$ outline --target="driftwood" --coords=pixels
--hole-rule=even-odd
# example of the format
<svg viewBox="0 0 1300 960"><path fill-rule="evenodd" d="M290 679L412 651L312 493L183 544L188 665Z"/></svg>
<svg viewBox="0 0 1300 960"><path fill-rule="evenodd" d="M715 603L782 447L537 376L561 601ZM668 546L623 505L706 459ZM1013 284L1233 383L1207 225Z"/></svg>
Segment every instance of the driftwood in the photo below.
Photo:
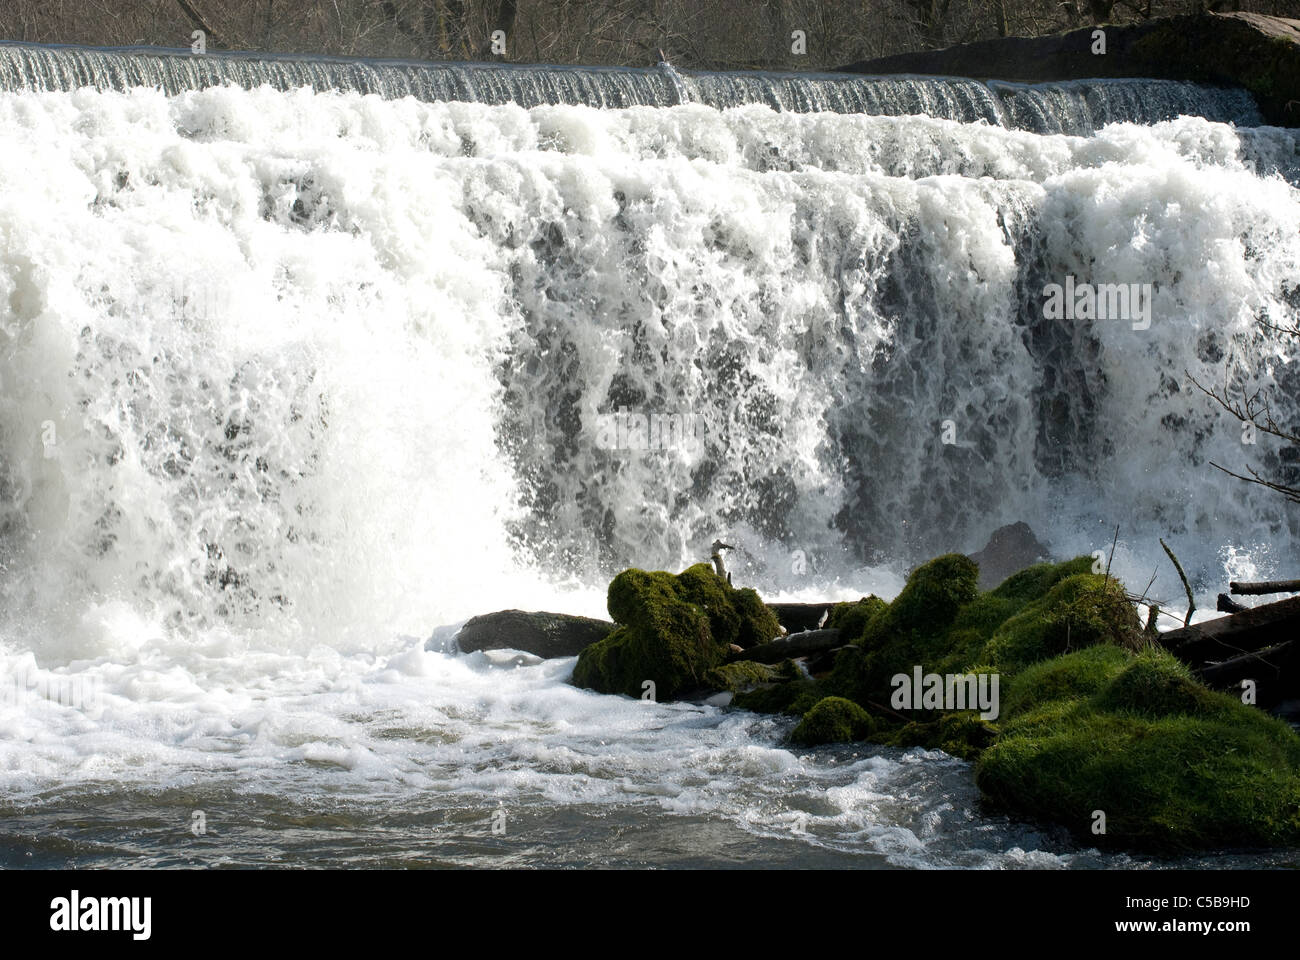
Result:
<svg viewBox="0 0 1300 960"><path fill-rule="evenodd" d="M791 633L804 630L815 630L819 628L821 618L837 604L836 600L822 603L768 603L767 605L773 612L781 626Z"/></svg>
<svg viewBox="0 0 1300 960"><path fill-rule="evenodd" d="M1188 600L1188 606L1184 621L1184 628L1188 627L1195 609L1195 604L1191 588L1181 565L1168 545L1162 539L1158 540L1173 564L1183 584Z"/></svg>
<svg viewBox="0 0 1300 960"><path fill-rule="evenodd" d="M1176 657L1194 667L1231 658L1289 641L1295 637L1300 626L1300 596L1243 610L1233 614L1161 634L1160 643Z"/></svg>
<svg viewBox="0 0 1300 960"><path fill-rule="evenodd" d="M1243 681L1249 680L1255 683L1255 702L1262 707L1272 707L1283 701L1300 696L1300 644L1293 640L1250 653L1243 654L1220 663L1208 664L1194 671L1204 684L1213 688L1235 692L1241 690Z"/></svg>
<svg viewBox="0 0 1300 960"><path fill-rule="evenodd" d="M1229 585L1231 593L1241 595L1262 595L1289 592L1300 592L1300 580L1286 580L1280 581L1245 582L1232 581Z"/></svg>
<svg viewBox="0 0 1300 960"><path fill-rule="evenodd" d="M769 664L778 663L788 658L805 656L843 645L839 629L832 629L811 630L790 634L750 648L735 656L734 660L750 660Z"/></svg>
<svg viewBox="0 0 1300 960"><path fill-rule="evenodd" d="M1300 697L1300 645L1295 641L1300 631L1300 596L1251 608L1160 635L1160 642L1172 654L1192 667L1193 671L1207 686L1236 693L1240 691L1243 680L1255 681L1256 704L1269 708L1285 700Z"/></svg>
<svg viewBox="0 0 1300 960"><path fill-rule="evenodd" d="M1235 613L1249 609L1248 607L1233 600L1228 594L1220 593L1217 597L1216 609L1220 612Z"/></svg>

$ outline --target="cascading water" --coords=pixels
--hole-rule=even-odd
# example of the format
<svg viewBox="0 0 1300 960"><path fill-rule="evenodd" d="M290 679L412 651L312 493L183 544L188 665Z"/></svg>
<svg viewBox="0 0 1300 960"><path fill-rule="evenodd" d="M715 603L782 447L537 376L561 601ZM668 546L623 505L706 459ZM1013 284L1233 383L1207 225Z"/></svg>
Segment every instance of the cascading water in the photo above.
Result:
<svg viewBox="0 0 1300 960"><path fill-rule="evenodd" d="M680 74L686 100L661 71L429 66L32 48L0 45L0 263L0 835L0 863L64 862L39 832L98 797L75 862L188 862L165 838L196 806L227 820L214 858L257 863L269 844L314 861L343 822L338 860L483 862L478 825L502 801L532 841L528 863L641 856L609 851L622 816L675 831L665 862L791 856L813 863L1005 865L1115 864L1064 839L977 815L968 766L938 754L843 750L832 764L779 746L784 721L687 705L645 705L565 686L570 664L443 652L452 627L470 614L514 606L601 615L608 573L628 563L672 569L702 559L718 534L742 548L735 575L770 595L812 599L892 592L910 563L944 550L974 550L1001 523L1024 519L1062 556L1106 548L1120 523L1115 572L1140 589L1172 537L1206 607L1228 576L1286 574L1296 560L1296 519L1274 495L1238 484L1207 464L1296 469L1263 441L1254 447L1183 376L1218 384L1227 373L1266 391L1280 420L1296 422L1295 348L1266 325L1300 318L1300 137L1262 126L1244 93L1140 81L1025 87L970 82ZM1150 285L1150 319L1048 319L1042 290L1064 281ZM76 681L95 709L49 694ZM296 849L274 825L307 822ZM1180 588L1164 576L1152 593L1176 601Z"/></svg>
<svg viewBox="0 0 1300 960"><path fill-rule="evenodd" d="M568 104L600 107L663 106L694 102L722 109L759 102L779 111L857 113L894 116L918 114L967 122L979 121L1048 133L1088 134L1110 122L1150 123L1189 114L1247 127L1262 121L1253 98L1243 90L1169 81L1095 80L1033 85L928 77L871 77L840 74L685 71L666 64L643 68L405 62L240 53L196 55L180 50L55 47L0 43L0 90L63 90L84 86L113 91L148 85L171 94L224 85L370 93L384 97L534 106Z"/></svg>

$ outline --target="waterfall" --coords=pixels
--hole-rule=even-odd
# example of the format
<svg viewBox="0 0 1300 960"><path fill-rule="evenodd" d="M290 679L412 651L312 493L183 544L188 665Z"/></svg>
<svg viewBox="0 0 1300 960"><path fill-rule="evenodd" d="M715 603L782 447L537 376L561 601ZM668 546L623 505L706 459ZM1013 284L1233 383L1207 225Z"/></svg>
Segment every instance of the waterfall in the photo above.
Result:
<svg viewBox="0 0 1300 960"><path fill-rule="evenodd" d="M1034 86L959 80L373 62L0 45L0 729L0 803L11 828L0 866L543 864L699 864L717 851L758 864L990 867L1133 865L982 811L968 766L922 751L793 752L781 741L791 719L594 695L566 684L570 661L454 652L454 629L468 616L512 607L603 616L609 576L627 565L679 571L723 538L733 579L770 597L814 601L895 595L911 565L943 551L975 552L999 525L1022 520L1062 558L1117 547L1110 573L1175 609L1183 593L1158 540L1172 544L1205 611L1228 580L1295 576L1300 524L1293 506L1210 465L1300 482L1294 452L1214 406L1188 379L1262 393L1280 424L1300 424L1300 353L1280 328L1300 322L1300 132L1262 126L1245 93L1152 81L1092 81ZM509 836L489 835L486 817L509 807ZM197 811L213 828L202 840L188 831Z"/></svg>
<svg viewBox="0 0 1300 960"><path fill-rule="evenodd" d="M687 564L724 531L744 577L774 590L798 587L790 557L801 552L828 583L870 564L905 565L941 550L974 550L996 525L1023 518L1063 554L1099 549L1118 521L1132 550L1117 561L1124 576L1147 576L1157 536L1182 537L1185 563L1206 591L1223 581L1226 563L1274 564L1294 550L1294 517L1267 491L1246 489L1207 464L1295 469L1266 443L1251 449L1181 374L1215 383L1225 372L1271 391L1279 417L1294 413L1294 347L1257 321L1295 322L1300 253L1296 134L1267 128L1240 131L1199 118L1109 127L1085 139L934 118L782 111L764 105L610 109L375 100L356 93L224 89L0 94L0 183L0 268L0 483L4 610L46 624L45 646L77 650L88 604L116 603L178 631L226 625L277 636L379 636L514 602L555 576L597 586L624 564ZM1151 321L1049 318L1042 292L1065 279L1148 288Z"/></svg>

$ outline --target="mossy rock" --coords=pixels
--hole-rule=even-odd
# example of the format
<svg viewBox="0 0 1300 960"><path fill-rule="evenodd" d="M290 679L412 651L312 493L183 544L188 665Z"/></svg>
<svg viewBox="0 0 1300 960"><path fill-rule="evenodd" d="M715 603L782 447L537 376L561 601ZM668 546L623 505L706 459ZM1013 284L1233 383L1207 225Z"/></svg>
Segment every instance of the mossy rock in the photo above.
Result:
<svg viewBox="0 0 1300 960"><path fill-rule="evenodd" d="M965 608L977 600L978 567L968 556L948 553L916 568L894 602L874 604L856 648L840 652L827 684L834 693L862 704L887 702L891 691L890 678L919 664L930 670L965 664L984 648L985 635L968 627L958 635L953 629Z"/></svg>
<svg viewBox="0 0 1300 960"><path fill-rule="evenodd" d="M1060 563L1039 563L1026 568L1010 576L988 595L1011 601L1019 606L1044 597L1060 581L1074 575L1091 572L1093 561L1092 556L1082 556Z"/></svg>
<svg viewBox="0 0 1300 960"><path fill-rule="evenodd" d="M1024 606L1024 602L1020 602L1015 599L988 592L980 595L960 610L953 624L953 630L970 631L987 641L1001 624L1014 615Z"/></svg>
<svg viewBox="0 0 1300 960"><path fill-rule="evenodd" d="M804 679L780 683L763 685L735 696L731 706L759 713L801 715L807 712L826 695L821 685L813 680Z"/></svg>
<svg viewBox="0 0 1300 960"><path fill-rule="evenodd" d="M1152 651L1136 654L1114 647L1080 651L1027 669L1013 684L1013 703L996 742L979 755L976 780L985 797L1009 813L1068 826L1086 843L1173 853L1204 848L1300 844L1300 738L1285 724L1232 697L1207 690L1167 653ZM1106 813L1106 834L1092 834L1093 811ZM1026 692L1034 681L1060 695L1047 697L1041 685L1030 697Z"/></svg>
<svg viewBox="0 0 1300 960"><path fill-rule="evenodd" d="M909 576L904 588L889 606L886 616L875 621L879 624L874 637L867 637L868 646L877 638L905 632L914 634L933 635L940 633L952 623L962 606L974 600L978 594L978 567L969 557L959 554L948 554L936 558L915 569Z"/></svg>
<svg viewBox="0 0 1300 960"><path fill-rule="evenodd" d="M916 569L898 600L867 622L865 638L857 647L842 651L827 682L828 692L851 699L865 707L890 702L893 676L910 673L918 664L927 673L997 673L1007 678L1035 663L1074 649L1102 643L1130 646L1138 645L1137 616L1122 586L1112 579L1090 574L1092 557L1082 557L1061 563L1041 563L1014 574L992 591L972 594L977 569L964 556L948 555ZM924 597L938 598L935 605L946 609L924 618L914 614ZM908 718L924 723L929 719L922 711L911 711ZM970 598L954 608L952 598ZM949 576L953 581L945 586L942 577Z"/></svg>
<svg viewBox="0 0 1300 960"><path fill-rule="evenodd" d="M1098 645L1032 665L1014 676L1002 696L1001 715L1005 718L1012 717L1050 701L1086 699L1102 691L1130 663L1130 655L1125 649L1110 645Z"/></svg>
<svg viewBox="0 0 1300 960"><path fill-rule="evenodd" d="M1133 647L1141 643L1141 627L1134 607L1118 581L1089 573L1078 573L1061 580L1041 599L1027 603L1021 611L998 627L980 657L1007 672L1015 672L1029 665L1064 653L1102 643Z"/></svg>
<svg viewBox="0 0 1300 960"><path fill-rule="evenodd" d="M831 696L819 700L806 714L789 736L793 743L806 746L862 740L874 731L875 723L871 716L857 704L843 698Z"/></svg>
<svg viewBox="0 0 1300 960"><path fill-rule="evenodd" d="M994 725L970 711L959 711L942 715L936 720L925 722L911 722L884 735L873 737L874 741L901 748L921 747L929 750L937 749L964 760L975 760L996 738L999 732Z"/></svg>
<svg viewBox="0 0 1300 960"><path fill-rule="evenodd" d="M738 694L751 689L761 684L790 680L788 673L783 670L781 665L771 665L759 663L755 661L736 661L713 668L706 674L704 686L711 690L727 691Z"/></svg>
<svg viewBox="0 0 1300 960"><path fill-rule="evenodd" d="M848 642L854 642L863 636L867 625L874 617L882 615L888 610L888 604L877 596L871 595L853 603L844 602L837 604L831 609L826 626L839 629L844 640Z"/></svg>
<svg viewBox="0 0 1300 960"><path fill-rule="evenodd" d="M1225 715L1241 702L1229 695L1211 691L1193 677L1188 667L1168 653L1153 650L1136 656L1110 683L1096 699L1097 708L1113 711L1126 711L1150 717Z"/></svg>
<svg viewBox="0 0 1300 960"><path fill-rule="evenodd" d="M656 700L671 700L688 691L708 686L707 675L727 660L730 644L748 645L769 640L780 631L775 617L752 589L734 589L717 575L709 564L696 564L677 576L663 571L625 570L613 579L607 593L608 612L619 627L602 640L581 651L571 680L575 685L602 692L641 697L646 681L654 682Z"/></svg>
<svg viewBox="0 0 1300 960"><path fill-rule="evenodd" d="M1068 826L1087 844L1174 853L1216 847L1300 845L1300 738L1285 724L1229 695L1209 691L1175 658L1150 644L1121 583L1091 572L1092 557L1026 568L985 594L974 593L971 565L947 556L918 568L897 600L864 616L847 604L838 615L863 623L862 641L839 652L833 672L819 685L746 694L788 711L817 697L790 739L805 744L865 740L897 747L924 747L976 762L976 782L990 804L1014 816ZM907 723L866 714L871 705L890 703L890 677L919 665L928 673L1001 674L1000 717L986 723L973 710L936 714L913 711ZM1107 833L1091 834L1094 810L1107 813Z"/></svg>

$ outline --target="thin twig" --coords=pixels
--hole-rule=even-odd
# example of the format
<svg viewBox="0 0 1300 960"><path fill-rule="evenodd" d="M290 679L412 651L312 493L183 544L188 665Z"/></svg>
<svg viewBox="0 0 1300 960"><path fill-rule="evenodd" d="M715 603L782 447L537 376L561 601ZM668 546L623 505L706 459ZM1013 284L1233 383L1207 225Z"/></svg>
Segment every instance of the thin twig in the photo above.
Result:
<svg viewBox="0 0 1300 960"><path fill-rule="evenodd" d="M1141 596L1137 601L1139 603L1145 602L1147 593L1155 581L1158 573L1158 565L1152 575Z"/></svg>
<svg viewBox="0 0 1300 960"><path fill-rule="evenodd" d="M1185 589L1188 601L1188 608L1184 622L1184 627L1189 626L1192 615L1195 609L1193 595L1189 584L1182 567L1172 551L1162 538L1159 542L1169 557L1178 573Z"/></svg>
<svg viewBox="0 0 1300 960"><path fill-rule="evenodd" d="M1108 582L1110 569L1117 543L1119 528L1119 524L1117 524L1112 544L1112 546L1105 570L1104 582Z"/></svg>

